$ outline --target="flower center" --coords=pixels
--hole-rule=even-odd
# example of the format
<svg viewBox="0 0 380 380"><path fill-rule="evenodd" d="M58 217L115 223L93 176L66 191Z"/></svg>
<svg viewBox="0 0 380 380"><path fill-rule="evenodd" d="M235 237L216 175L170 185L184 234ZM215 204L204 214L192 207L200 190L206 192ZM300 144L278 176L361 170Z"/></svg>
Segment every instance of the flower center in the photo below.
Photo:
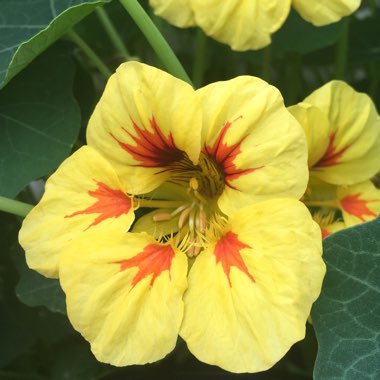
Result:
<svg viewBox="0 0 380 380"><path fill-rule="evenodd" d="M216 221L221 219L222 214L217 205L217 200L222 193L224 188L224 177L218 166L213 159L202 153L201 153L198 165L194 165L186 155L166 168L165 171L170 174L168 182L178 185L185 189L187 195L186 200L173 200L137 199L137 207L150 207L164 209L169 209L169 211L155 213L152 222L163 225L164 222L172 221L173 230L167 230L163 233L166 237L175 235L179 247L190 257L194 257L198 255L206 245L207 237L211 230L213 234L216 230ZM158 228L156 229L162 232L163 228ZM157 239L163 239L162 235Z"/></svg>
<svg viewBox="0 0 380 380"><path fill-rule="evenodd" d="M168 170L171 174L169 181L186 187L190 182L193 179L197 181L197 193L210 200L219 198L224 188L224 178L221 171L213 159L201 153L198 165L194 165L187 156L184 157L180 160L172 164Z"/></svg>

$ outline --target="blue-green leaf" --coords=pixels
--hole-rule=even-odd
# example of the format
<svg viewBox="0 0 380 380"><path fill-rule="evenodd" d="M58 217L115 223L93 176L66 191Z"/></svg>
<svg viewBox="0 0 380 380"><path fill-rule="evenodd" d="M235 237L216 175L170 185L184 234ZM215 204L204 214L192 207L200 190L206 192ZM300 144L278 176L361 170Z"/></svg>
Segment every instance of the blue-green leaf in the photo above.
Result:
<svg viewBox="0 0 380 380"><path fill-rule="evenodd" d="M319 345L319 350L315 366L314 376L315 380L323 380L342 379L347 380L380 379L380 229L380 217L374 221L341 231L329 237L324 240L324 256L327 266L327 272L321 296L315 304L312 311L312 317Z"/></svg>
<svg viewBox="0 0 380 380"><path fill-rule="evenodd" d="M94 10L97 6L102 5L111 0L7 0L2 0L0 10L0 87L6 84L13 77L24 68L41 53L77 23Z"/></svg>
<svg viewBox="0 0 380 380"><path fill-rule="evenodd" d="M7 86L0 91L0 195L14 197L32 180L50 173L68 156L77 137L80 126L80 112L77 103L72 94L72 89L75 66L65 50L52 49L42 55Z"/></svg>

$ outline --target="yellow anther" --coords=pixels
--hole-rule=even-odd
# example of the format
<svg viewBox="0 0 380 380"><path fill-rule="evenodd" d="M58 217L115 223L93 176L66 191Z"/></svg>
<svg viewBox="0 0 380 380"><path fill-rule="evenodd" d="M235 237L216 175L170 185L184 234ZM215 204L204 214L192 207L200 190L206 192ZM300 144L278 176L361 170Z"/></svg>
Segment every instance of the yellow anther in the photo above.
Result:
<svg viewBox="0 0 380 380"><path fill-rule="evenodd" d="M194 177L192 177L189 182L189 185L191 189L196 191L197 189L198 191L199 185L198 180Z"/></svg>

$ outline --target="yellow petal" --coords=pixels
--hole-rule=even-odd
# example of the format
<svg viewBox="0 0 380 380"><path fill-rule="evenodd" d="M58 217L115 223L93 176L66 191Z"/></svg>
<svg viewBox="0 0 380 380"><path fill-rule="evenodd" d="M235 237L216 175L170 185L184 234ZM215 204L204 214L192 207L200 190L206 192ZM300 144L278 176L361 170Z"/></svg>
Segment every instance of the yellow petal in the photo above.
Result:
<svg viewBox="0 0 380 380"><path fill-rule="evenodd" d="M75 328L90 342L92 351L99 361L118 366L149 363L161 359L174 349L183 315L183 305L182 296L187 286L186 276L187 270L187 260L185 255L169 244L160 244L146 234L121 233L116 231L93 233L73 243L63 255L60 268L60 280L66 295L68 317Z"/></svg>
<svg viewBox="0 0 380 380"><path fill-rule="evenodd" d="M197 91L204 110L202 138L203 152L214 161L221 168L225 183L223 192L219 199L218 203L223 212L227 214L250 203L270 198L283 197L289 197L300 198L305 190L308 178L307 159L307 145L303 130L297 122L286 109L279 91L258 78L243 76L229 81L215 83L207 86Z"/></svg>
<svg viewBox="0 0 380 380"><path fill-rule="evenodd" d="M175 26L180 27L189 27L195 25L193 14L189 4L189 0L150 0L149 2L151 6L154 10L155 14L165 19Z"/></svg>
<svg viewBox="0 0 380 380"><path fill-rule="evenodd" d="M301 102L294 106L288 108L289 112L293 115L303 128L307 139L308 151L308 164L310 168L321 159L327 148L329 140L328 135L330 127L327 117L320 109L309 104L303 103ZM318 124L318 128L314 127Z"/></svg>
<svg viewBox="0 0 380 380"><path fill-rule="evenodd" d="M321 257L321 235L318 225L313 221L306 207L298 201L289 199L279 199L264 201L240 210L229 221L221 238L198 256L189 273L189 287L184 297L185 307L185 317L179 333L185 340L191 352L200 360L210 364L214 364L233 372L253 372L262 371L274 365L289 349L296 342L303 338L305 333L305 326L312 304L319 295L325 270L325 266Z"/></svg>
<svg viewBox="0 0 380 380"><path fill-rule="evenodd" d="M347 228L347 225L343 222L339 221L341 222L335 222L331 224L329 224L323 227L321 227L322 237L323 239L330 235L343 229Z"/></svg>
<svg viewBox="0 0 380 380"><path fill-rule="evenodd" d="M363 222L372 220L380 214L380 189L376 188L370 180L350 186L343 187L339 187L337 191L339 202L341 208L344 221L349 227Z"/></svg>
<svg viewBox="0 0 380 380"><path fill-rule="evenodd" d="M227 1L213 0L188 0L194 15L195 23L203 29L205 33L219 41L230 45L232 49L242 51L252 49L260 49L271 43L271 34L280 28L288 15L290 8L290 0L231 0Z"/></svg>
<svg viewBox="0 0 380 380"><path fill-rule="evenodd" d="M59 256L69 242L90 231L111 230L127 232L134 218L131 200L125 193L124 188L111 165L91 147L85 146L80 149L62 163L55 173L48 179L44 195L39 203L28 215L24 220L19 236L20 243L26 252L26 257L29 267L49 277L57 277L58 273Z"/></svg>
<svg viewBox="0 0 380 380"><path fill-rule="evenodd" d="M146 193L154 189L170 177L171 165L186 156L196 164L199 157L200 147L201 114L194 90L188 84L162 71L150 66L135 62L128 62L120 66L108 82L105 90L89 122L87 133L88 144L96 148L113 164L129 193L137 194Z"/></svg>
<svg viewBox="0 0 380 380"><path fill-rule="evenodd" d="M292 0L292 4L299 14L306 20L317 26L321 26L333 23L339 21L343 17L351 14L356 11L360 4L361 0Z"/></svg>
<svg viewBox="0 0 380 380"><path fill-rule="evenodd" d="M332 81L317 90L303 101L318 108L325 114L329 121L328 146L323 156L311 169L310 175L332 184L341 185L349 185L367 180L380 170L379 152L380 148L380 118L370 97L365 94L359 93L342 81ZM310 118L306 127L318 131L321 123L316 118Z"/></svg>

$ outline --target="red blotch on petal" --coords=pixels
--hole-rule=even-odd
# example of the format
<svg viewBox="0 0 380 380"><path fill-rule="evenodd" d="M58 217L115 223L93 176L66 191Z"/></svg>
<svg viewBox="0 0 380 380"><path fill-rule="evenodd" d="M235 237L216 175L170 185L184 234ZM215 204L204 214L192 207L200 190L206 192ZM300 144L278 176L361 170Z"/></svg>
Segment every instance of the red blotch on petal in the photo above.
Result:
<svg viewBox="0 0 380 380"><path fill-rule="evenodd" d="M331 235L331 232L330 232L325 229L321 228L322 239L326 238L327 236Z"/></svg>
<svg viewBox="0 0 380 380"><path fill-rule="evenodd" d="M344 211L350 214L355 216L364 222L365 220L365 216L375 217L378 215L368 208L367 204L370 201L363 200L359 198L362 193L359 193L347 196L340 200L340 203Z"/></svg>
<svg viewBox="0 0 380 380"><path fill-rule="evenodd" d="M238 237L234 232L228 231L217 243L215 247L214 252L216 259L216 264L221 263L224 271L228 279L231 288L232 287L230 276L230 271L232 266L237 268L248 276L252 282L256 282L255 281L254 277L250 274L246 265L242 257L241 258L240 250L247 248L251 248L250 246L239 241Z"/></svg>
<svg viewBox="0 0 380 380"><path fill-rule="evenodd" d="M212 158L221 170L223 173L226 185L236 190L236 188L229 182L236 179L243 175L251 173L259 168L240 169L235 166L234 161L237 155L241 153L241 149L240 146L247 136L244 136L241 140L236 143L231 145L227 145L224 140L227 132L229 128L233 125L233 123L242 118L242 115L231 122L226 122L212 146L205 146L203 152L205 154Z"/></svg>
<svg viewBox="0 0 380 380"><path fill-rule="evenodd" d="M70 218L78 215L93 214L101 214L95 218L94 222L89 225L85 230L89 229L91 227L96 225L109 218L117 218L124 214L128 214L132 205L130 198L120 190L110 188L109 186L101 182L97 182L97 189L93 191L88 191L89 195L97 200L94 204L83 210L75 212L69 215L66 215L65 218Z"/></svg>
<svg viewBox="0 0 380 380"><path fill-rule="evenodd" d="M131 119L136 136L130 133L130 132L123 128L126 134L128 134L136 144L135 145L123 143L112 134L111 135L117 142L121 148L133 157L136 161L140 162L137 166L149 168L162 167L166 167L173 163L183 158L184 154L181 150L176 147L171 133L166 137L159 127L154 117L150 121L151 130L148 130L139 126Z"/></svg>
<svg viewBox="0 0 380 380"><path fill-rule="evenodd" d="M336 134L332 133L329 137L329 143L327 148L323 156L314 166L315 167L325 167L332 166L338 163L338 161L349 147L349 144L338 151L336 146L334 145L335 143Z"/></svg>
<svg viewBox="0 0 380 380"><path fill-rule="evenodd" d="M172 247L168 245L164 246L159 244L151 244L146 246L142 252L131 258L117 262L120 266L120 272L130 268L137 267L138 271L132 281L132 288L140 281L148 276L152 275L150 286L154 284L155 279L168 269L170 275L171 264L175 254L175 253Z"/></svg>

